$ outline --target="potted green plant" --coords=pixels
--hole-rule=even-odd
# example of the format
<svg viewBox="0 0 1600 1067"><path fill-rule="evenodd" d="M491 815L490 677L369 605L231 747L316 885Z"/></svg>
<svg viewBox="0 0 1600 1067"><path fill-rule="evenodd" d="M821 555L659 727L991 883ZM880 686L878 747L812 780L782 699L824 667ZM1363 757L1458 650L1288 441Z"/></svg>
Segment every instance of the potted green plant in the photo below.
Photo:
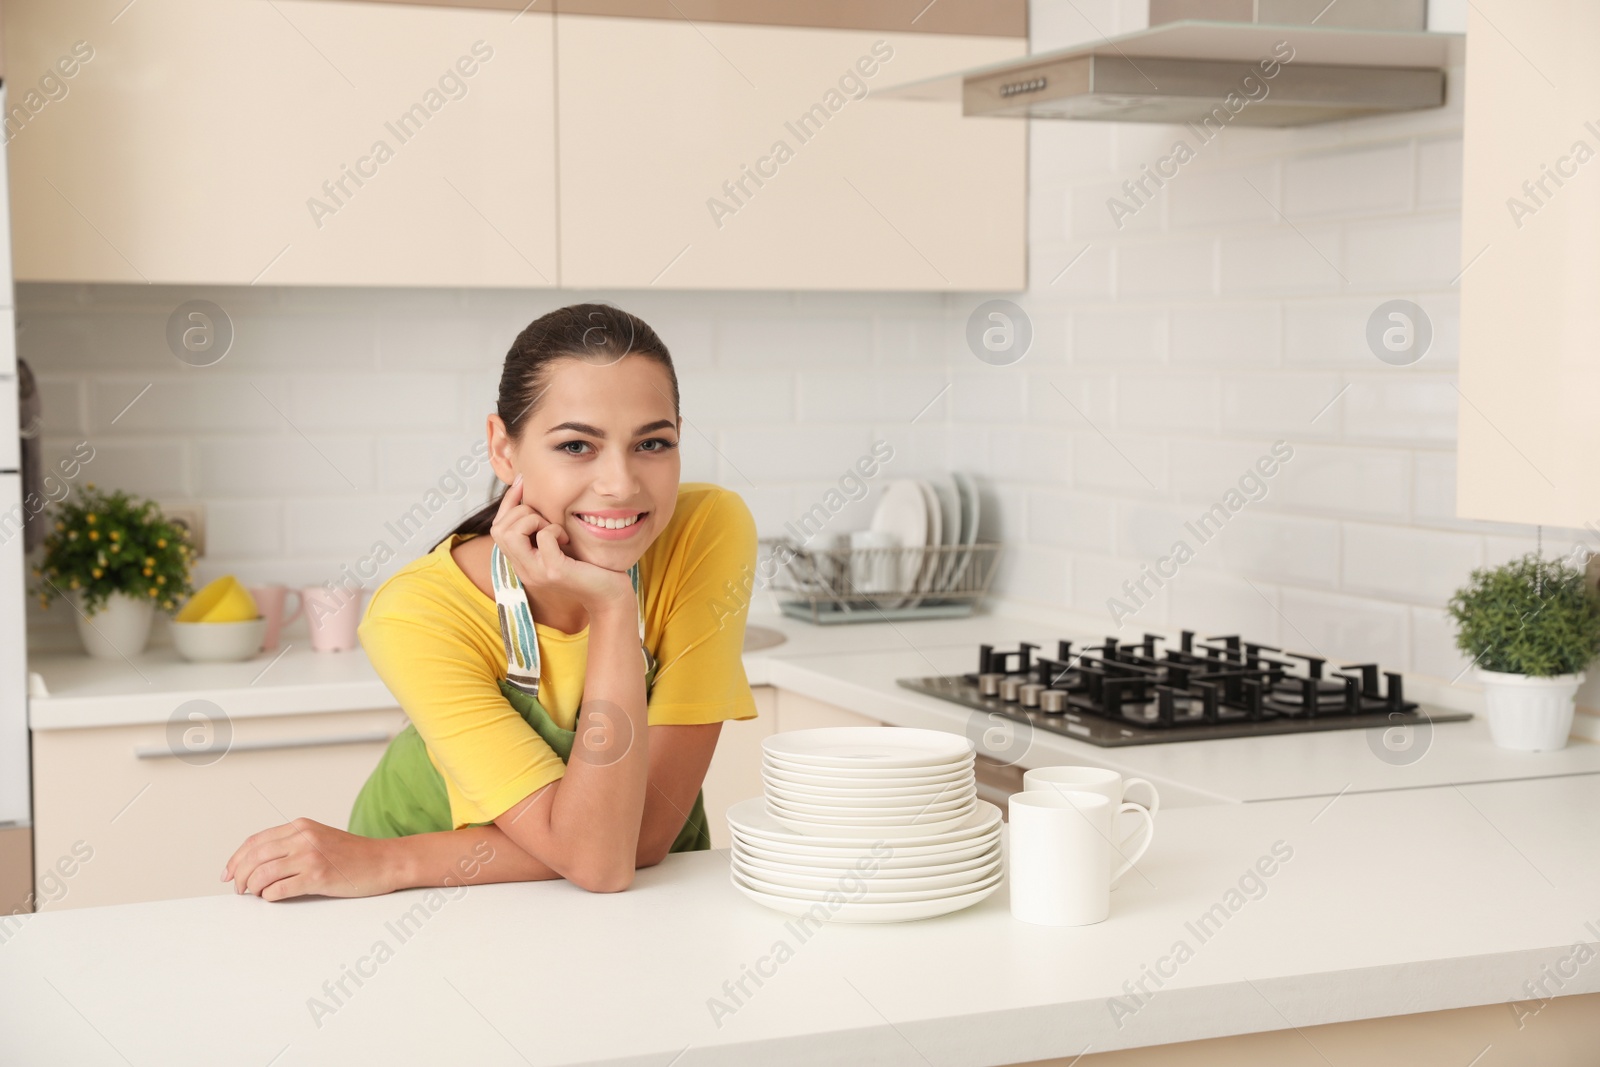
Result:
<svg viewBox="0 0 1600 1067"><path fill-rule="evenodd" d="M43 560L32 570L38 581L33 589L45 609L59 596L74 604L76 628L90 656L113 658L138 654L145 647L155 609L170 611L192 592L189 575L194 555L185 528L168 520L154 503L118 491L107 494L88 482L76 495L55 507L53 530L45 539Z"/></svg>
<svg viewBox="0 0 1600 1067"><path fill-rule="evenodd" d="M1473 658L1477 676L1484 685L1487 717L1494 743L1505 748L1533 751L1559 749L1565 745L1571 729L1576 692L1585 677L1584 670L1600 649L1600 601L1586 586L1583 571L1559 560L1546 560L1531 554L1498 566L1473 570L1470 581L1449 600L1449 613L1457 628L1457 646Z"/></svg>

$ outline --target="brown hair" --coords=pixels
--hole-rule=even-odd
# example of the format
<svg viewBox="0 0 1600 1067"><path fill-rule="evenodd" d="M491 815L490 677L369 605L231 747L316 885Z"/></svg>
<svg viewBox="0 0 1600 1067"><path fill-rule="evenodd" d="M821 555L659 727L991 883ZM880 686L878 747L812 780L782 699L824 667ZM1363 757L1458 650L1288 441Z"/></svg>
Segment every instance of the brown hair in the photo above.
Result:
<svg viewBox="0 0 1600 1067"><path fill-rule="evenodd" d="M678 384L669 350L649 325L637 317L608 304L588 303L567 306L550 312L533 321L516 337L507 354L498 389L497 412L512 439L519 438L530 416L536 411L559 359L578 359L598 363L615 363L628 356L641 356L658 362L668 375L675 418L679 412ZM485 506L463 520L455 529L435 543L434 549L456 534L488 534L507 486Z"/></svg>

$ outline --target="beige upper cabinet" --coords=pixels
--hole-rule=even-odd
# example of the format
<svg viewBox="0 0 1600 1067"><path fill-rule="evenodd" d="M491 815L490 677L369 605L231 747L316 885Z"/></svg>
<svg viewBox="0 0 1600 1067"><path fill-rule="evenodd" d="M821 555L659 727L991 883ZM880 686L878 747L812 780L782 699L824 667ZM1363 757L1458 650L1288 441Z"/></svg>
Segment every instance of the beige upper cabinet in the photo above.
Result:
<svg viewBox="0 0 1600 1067"><path fill-rule="evenodd" d="M685 20L559 14L557 35L563 285L709 289L1017 290L1025 287L1025 122L961 118L959 109L926 102L876 99L870 91L1022 55L1027 44L1016 37L767 26Z"/></svg>
<svg viewBox="0 0 1600 1067"><path fill-rule="evenodd" d="M1600 68L1593 59L1600 44L1600 8L1590 0L1475 0L1468 17L1465 100L1460 384L1457 511L1461 517L1579 528L1600 520L1600 421L1594 410L1600 387L1600 114Z"/></svg>
<svg viewBox="0 0 1600 1067"><path fill-rule="evenodd" d="M16 277L23 281L547 287L557 280L552 15L491 10L306 0L5 0L3 7Z"/></svg>

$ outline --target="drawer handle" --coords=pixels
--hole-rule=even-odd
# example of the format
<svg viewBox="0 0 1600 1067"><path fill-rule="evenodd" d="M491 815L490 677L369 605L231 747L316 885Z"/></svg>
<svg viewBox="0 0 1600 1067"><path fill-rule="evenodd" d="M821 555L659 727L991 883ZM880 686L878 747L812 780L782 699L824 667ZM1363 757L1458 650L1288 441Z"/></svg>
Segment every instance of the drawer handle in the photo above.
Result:
<svg viewBox="0 0 1600 1067"><path fill-rule="evenodd" d="M223 747L222 752L260 751L385 742L391 741L395 735L385 730L374 730L368 732L275 740L245 741ZM134 753L138 759L174 758L179 754L166 747L135 747ZM183 755L199 755L207 753L205 749L186 750Z"/></svg>

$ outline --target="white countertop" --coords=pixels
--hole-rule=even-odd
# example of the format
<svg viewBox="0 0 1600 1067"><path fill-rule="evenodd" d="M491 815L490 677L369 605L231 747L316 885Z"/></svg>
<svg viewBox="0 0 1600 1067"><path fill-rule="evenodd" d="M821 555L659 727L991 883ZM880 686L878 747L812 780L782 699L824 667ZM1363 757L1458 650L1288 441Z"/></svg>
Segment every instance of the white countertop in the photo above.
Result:
<svg viewBox="0 0 1600 1067"><path fill-rule="evenodd" d="M1600 744L1575 739L1559 752L1517 753L1494 747L1481 714L1465 723L1439 723L1403 757L1381 758L1382 732L1353 730L1104 748L1041 730L1009 750L989 749L978 712L897 686L896 678L973 671L980 641L1007 651L1026 639L1053 653L1057 639L1100 640L1094 621L1046 614L1035 619L989 614L957 619L819 626L795 620L758 603L751 610L750 625L780 630L789 640L743 656L752 685L772 685L852 710L890 724L968 733L986 753L1023 767L1069 763L1106 766L1156 782L1169 804L1243 802L1600 772ZM165 721L178 704L197 697L213 700L236 718L395 706L363 652L315 653L301 645L236 664L189 664L178 659L170 648L152 649L129 662L93 660L81 655L37 657L30 663L50 695L30 699L30 725L36 730ZM1473 688L1407 675L1407 696L1428 706L1481 711L1481 697Z"/></svg>
<svg viewBox="0 0 1600 1067"><path fill-rule="evenodd" d="M1114 895L1111 919L1086 928L1037 927L1012 920L1005 886L977 907L932 920L876 926L828 924L803 940L785 917L747 900L728 883L725 851L671 855L622 894L590 894L562 881L277 904L232 895L44 913L11 921L0 949L0 1035L15 1062L213 1064L224 1047L230 1062L286 1065L415 1062L647 1065L805 1065L850 1062L912 1067L1004 1064L1185 1040L1516 1000L1579 944L1600 942L1600 858L1592 839L1600 814L1600 775L1249 804L1223 804L1162 811L1154 845ZM783 941L790 952L718 1027L709 1004ZM1169 973L1152 997L1118 1020L1112 1002L1151 968ZM1233 899L1245 873L1280 840L1293 856ZM1600 992L1600 966L1581 966L1559 993ZM359 965L366 975L336 1004L323 987ZM1227 914L1203 941L1189 926L1218 903ZM421 925L402 940L393 924L420 904ZM1180 940L1193 954L1174 969L1169 960ZM314 1022L311 997L337 1009Z"/></svg>

